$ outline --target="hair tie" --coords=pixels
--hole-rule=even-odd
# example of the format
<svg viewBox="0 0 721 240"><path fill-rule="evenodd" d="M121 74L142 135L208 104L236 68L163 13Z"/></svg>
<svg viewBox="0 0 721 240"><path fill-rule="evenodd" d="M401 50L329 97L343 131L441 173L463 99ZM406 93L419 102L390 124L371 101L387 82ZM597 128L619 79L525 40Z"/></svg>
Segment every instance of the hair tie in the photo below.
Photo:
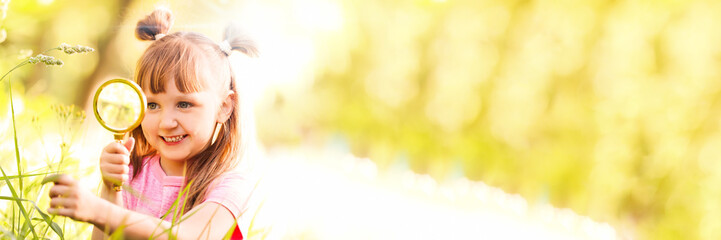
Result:
<svg viewBox="0 0 721 240"><path fill-rule="evenodd" d="M158 40L167 35L165 34L160 33L158 34L157 34L154 36L155 40Z"/></svg>
<svg viewBox="0 0 721 240"><path fill-rule="evenodd" d="M229 42L226 40L224 40L218 44L219 47L221 51L222 51L227 55L225 56L230 56L232 52L232 49Z"/></svg>

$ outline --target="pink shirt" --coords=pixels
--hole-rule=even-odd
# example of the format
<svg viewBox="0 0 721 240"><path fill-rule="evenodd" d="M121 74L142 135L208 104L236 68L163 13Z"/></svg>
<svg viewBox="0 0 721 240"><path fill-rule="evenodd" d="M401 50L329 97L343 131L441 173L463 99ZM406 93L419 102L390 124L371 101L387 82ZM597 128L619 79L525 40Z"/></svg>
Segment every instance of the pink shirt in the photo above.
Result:
<svg viewBox="0 0 721 240"><path fill-rule="evenodd" d="M159 156L145 157L143 167L138 176L132 176L133 166L130 166L130 186L136 194L135 196L128 191L123 191L124 205L126 209L153 216L160 218L168 212L167 216L163 220L172 221L173 217L168 211L176 200L179 192L183 189L184 177L180 176L167 176L160 166L159 161ZM229 172L222 175L216 180L215 184L211 184L211 188L203 202L215 202L221 205L230 211L236 220L241 216L239 215L247 209L247 204L251 189L242 187L248 185L248 180L244 176L237 172ZM243 235L237 225L231 239L242 239ZM178 205L182 205L184 199L181 199Z"/></svg>

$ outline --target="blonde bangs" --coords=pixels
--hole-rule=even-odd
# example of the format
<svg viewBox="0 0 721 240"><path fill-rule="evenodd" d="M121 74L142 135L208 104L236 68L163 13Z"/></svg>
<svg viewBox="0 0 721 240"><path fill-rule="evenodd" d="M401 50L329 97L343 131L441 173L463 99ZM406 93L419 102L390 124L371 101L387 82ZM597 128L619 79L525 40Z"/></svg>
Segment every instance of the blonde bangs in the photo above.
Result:
<svg viewBox="0 0 721 240"><path fill-rule="evenodd" d="M142 89L146 89L155 94L165 92L165 84L172 79L180 92L185 93L196 92L205 90L201 80L202 74L200 69L202 54L197 48L190 45L178 38L171 35L160 40L170 41L163 44L154 43L150 46L139 60L135 79ZM171 52L167 49L175 49Z"/></svg>

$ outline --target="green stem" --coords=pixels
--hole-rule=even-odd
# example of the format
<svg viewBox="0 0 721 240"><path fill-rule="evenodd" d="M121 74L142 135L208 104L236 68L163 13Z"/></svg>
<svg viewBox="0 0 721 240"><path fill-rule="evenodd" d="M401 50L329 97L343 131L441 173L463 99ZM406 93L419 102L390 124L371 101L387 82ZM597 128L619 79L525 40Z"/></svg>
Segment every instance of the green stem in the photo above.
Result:
<svg viewBox="0 0 721 240"><path fill-rule="evenodd" d="M44 54L53 50L61 50L60 47L54 47L56 48L52 48L45 51L40 54Z"/></svg>
<svg viewBox="0 0 721 240"><path fill-rule="evenodd" d="M14 70L29 63L27 59L25 60L14 67L9 71L6 73L0 78L0 82L2 82L3 79Z"/></svg>
<svg viewBox="0 0 721 240"><path fill-rule="evenodd" d="M11 192L13 197L17 199L16 202L19 208L25 219L29 223L31 223L31 219L28 214L23 205L19 199L21 199L11 184L10 180L6 177L8 176L0 166L0 171L5 179L7 185ZM15 150L16 152L16 159L19 163L19 149L18 145L17 138L15 123L15 119L14 108L12 102L12 93L10 81L8 83L8 92L10 97L11 103L11 118L13 125ZM31 228L32 233L35 239L37 239L37 235L34 229L35 228ZM14 68L16 68L23 64L20 64ZM19 181L22 182L22 180Z"/></svg>
<svg viewBox="0 0 721 240"><path fill-rule="evenodd" d="M13 204L12 206L12 210L11 208L12 214L12 219L11 217L12 223L12 228L11 228L13 233L15 233L16 230L15 225L15 208ZM19 232L19 231L20 230L16 231ZM19 227L18 228L19 230Z"/></svg>
<svg viewBox="0 0 721 240"><path fill-rule="evenodd" d="M1 77L0 78L0 82L10 73L14 70L29 63L28 58L21 62L6 73ZM55 50L60 50L60 48L58 47L54 48L52 48L45 51L40 54L44 54L50 51Z"/></svg>
<svg viewBox="0 0 721 240"><path fill-rule="evenodd" d="M15 121L14 116L14 104L12 96L11 87L11 81L8 82L9 90L11 111L13 115L12 114L13 119L12 119L15 147L15 151L17 167L17 176L19 176L18 180L19 182L19 197L22 198L23 192L23 180L19 150L17 142L17 137Z"/></svg>

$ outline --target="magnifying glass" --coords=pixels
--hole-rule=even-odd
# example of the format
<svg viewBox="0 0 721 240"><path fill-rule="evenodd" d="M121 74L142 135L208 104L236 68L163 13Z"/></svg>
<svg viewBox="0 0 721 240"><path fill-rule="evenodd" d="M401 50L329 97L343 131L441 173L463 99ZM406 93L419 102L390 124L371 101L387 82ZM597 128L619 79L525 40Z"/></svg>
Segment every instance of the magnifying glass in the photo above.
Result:
<svg viewBox="0 0 721 240"><path fill-rule="evenodd" d="M138 85L134 82L126 79L114 79L104 82L97 90L93 99L93 111L96 118L101 125L108 130L114 133L114 140L121 143L124 138L126 133L139 126L142 121L145 112L147 101L145 96ZM114 184L114 190L121 191L120 185Z"/></svg>

